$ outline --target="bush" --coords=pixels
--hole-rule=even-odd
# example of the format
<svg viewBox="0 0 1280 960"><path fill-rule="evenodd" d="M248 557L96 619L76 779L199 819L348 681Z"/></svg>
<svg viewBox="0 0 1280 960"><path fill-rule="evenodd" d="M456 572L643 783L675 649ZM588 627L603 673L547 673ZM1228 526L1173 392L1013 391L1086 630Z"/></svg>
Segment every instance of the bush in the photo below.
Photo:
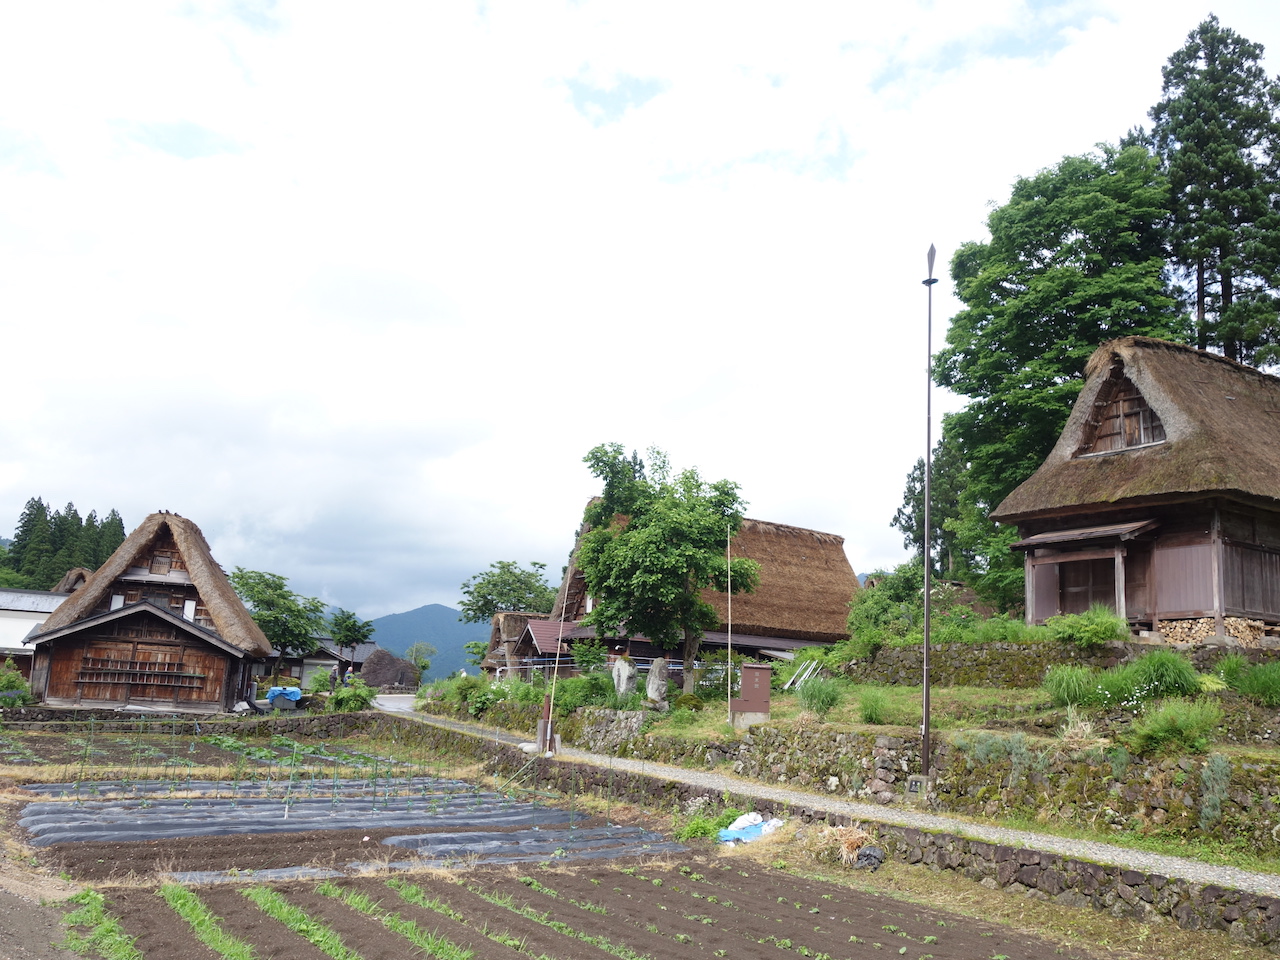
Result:
<svg viewBox="0 0 1280 960"><path fill-rule="evenodd" d="M824 716L841 702L842 696L841 686L837 681L816 675L804 681L797 689L797 696L804 708L819 716Z"/></svg>
<svg viewBox="0 0 1280 960"><path fill-rule="evenodd" d="M1027 625L1021 617L1013 618L1006 614L998 614L985 620L978 621L973 624L966 637L969 642L980 643L1015 642L1028 642L1038 640L1049 635L1044 627Z"/></svg>
<svg viewBox="0 0 1280 960"><path fill-rule="evenodd" d="M672 705L676 709L694 711L701 711L704 707L704 702L695 693L681 693L674 701Z"/></svg>
<svg viewBox="0 0 1280 960"><path fill-rule="evenodd" d="M684 708L678 708L671 711L667 717L667 721L672 727L682 728L691 726L695 724L698 718L697 712Z"/></svg>
<svg viewBox="0 0 1280 960"><path fill-rule="evenodd" d="M1128 639L1130 634L1127 621L1117 615L1114 611L1102 604L1094 604L1088 611L1078 614L1064 614L1048 618L1045 625L1053 639L1086 648L1100 645L1109 641L1122 641Z"/></svg>
<svg viewBox="0 0 1280 960"><path fill-rule="evenodd" d="M29 690L29 685L11 658L6 658L4 662L0 667L0 707L24 706L34 702Z"/></svg>
<svg viewBox="0 0 1280 960"><path fill-rule="evenodd" d="M860 589L851 601L848 625L851 641L837 645L843 648L842 655L851 654L848 659L860 658L873 655L879 647L895 638L904 637L922 622L923 565L918 560L899 565L891 574L879 571L872 575L878 580L876 587Z"/></svg>
<svg viewBox="0 0 1280 960"><path fill-rule="evenodd" d="M1125 664L1109 669L1100 671L1096 676L1096 688L1094 698L1087 702L1103 706L1119 706L1135 710L1146 699L1138 686L1138 679L1133 664Z"/></svg>
<svg viewBox="0 0 1280 960"><path fill-rule="evenodd" d="M331 712L357 712L369 709L378 691L356 676L349 684L339 685L334 692L328 699L327 709Z"/></svg>
<svg viewBox="0 0 1280 960"><path fill-rule="evenodd" d="M1280 662L1273 662L1247 668L1239 675L1234 687L1242 695L1264 706L1271 707L1280 706Z"/></svg>
<svg viewBox="0 0 1280 960"><path fill-rule="evenodd" d="M886 691L877 687L865 687L859 691L859 714L862 724L881 725L888 723L890 700Z"/></svg>
<svg viewBox="0 0 1280 960"><path fill-rule="evenodd" d="M1239 653L1231 653L1219 659L1215 665L1214 672L1223 680L1227 687L1237 691L1240 678L1250 669L1250 664L1247 658Z"/></svg>
<svg viewBox="0 0 1280 960"><path fill-rule="evenodd" d="M695 838L716 838L720 830L725 829L736 820L743 815L743 811L736 808L726 808L719 815L712 817L704 813L695 813L686 822L675 829L674 835L677 840L684 841Z"/></svg>
<svg viewBox="0 0 1280 960"><path fill-rule="evenodd" d="M559 716L566 716L583 706L605 706L616 696L615 689L611 676L603 673L596 673L561 679L557 681L553 708Z"/></svg>
<svg viewBox="0 0 1280 960"><path fill-rule="evenodd" d="M468 675L455 679L449 692L459 704L464 705L468 703L472 696L488 688L489 680L484 675L472 676Z"/></svg>
<svg viewBox="0 0 1280 960"><path fill-rule="evenodd" d="M1168 697L1189 696L1199 693L1199 677L1188 658L1172 650L1157 650L1141 656L1131 666L1136 690L1142 693L1142 699L1156 699Z"/></svg>
<svg viewBox="0 0 1280 960"><path fill-rule="evenodd" d="M1137 754L1156 754L1184 750L1197 753L1204 752L1214 742L1216 730L1223 720L1223 711L1215 702L1204 698L1193 701L1173 697L1134 722L1128 738L1130 749Z"/></svg>
<svg viewBox="0 0 1280 960"><path fill-rule="evenodd" d="M1096 702L1098 695L1098 676L1093 669L1085 666L1068 664L1060 664L1049 667L1042 684L1056 706L1082 705Z"/></svg>

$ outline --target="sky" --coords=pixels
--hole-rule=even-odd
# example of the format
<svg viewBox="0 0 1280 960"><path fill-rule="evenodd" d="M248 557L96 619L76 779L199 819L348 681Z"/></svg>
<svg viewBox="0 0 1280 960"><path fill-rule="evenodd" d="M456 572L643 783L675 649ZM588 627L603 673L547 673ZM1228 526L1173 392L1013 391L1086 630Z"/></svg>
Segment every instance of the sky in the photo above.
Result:
<svg viewBox="0 0 1280 960"><path fill-rule="evenodd" d="M278 572L294 590L372 618L430 603L458 606L462 581L499 560L544 562L556 583L587 500L601 488L581 460L598 443L666 450L674 467L739 483L750 517L838 534L859 574L906 560L901 534L890 526L909 470L926 449L927 249L936 244L932 349L958 308L946 269L957 245L986 238L985 219L1017 179L1124 135L1160 97L1160 68L1211 8L1182 0L717 3L496 0L481 2L82 2L0 7L0 289L0 536L30 498L123 515L128 530L161 508L196 521L221 565ZM1211 7L1224 25L1268 47L1267 73L1280 73L1280 4L1229 0ZM935 389L935 419L964 401Z"/></svg>

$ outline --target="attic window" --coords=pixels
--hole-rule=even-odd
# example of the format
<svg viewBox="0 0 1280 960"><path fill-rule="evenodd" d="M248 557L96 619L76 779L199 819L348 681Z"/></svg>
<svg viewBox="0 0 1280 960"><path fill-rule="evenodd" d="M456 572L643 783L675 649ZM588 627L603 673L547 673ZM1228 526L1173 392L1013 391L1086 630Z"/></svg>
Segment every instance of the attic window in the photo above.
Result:
<svg viewBox="0 0 1280 960"><path fill-rule="evenodd" d="M1117 365L1099 391L1093 405L1094 415L1089 419L1081 445L1076 452L1076 456L1114 452L1163 442L1166 438L1163 423L1133 383Z"/></svg>
<svg viewBox="0 0 1280 960"><path fill-rule="evenodd" d="M150 566L150 573L157 575L168 575L172 564L172 557L166 552L160 552L153 556Z"/></svg>

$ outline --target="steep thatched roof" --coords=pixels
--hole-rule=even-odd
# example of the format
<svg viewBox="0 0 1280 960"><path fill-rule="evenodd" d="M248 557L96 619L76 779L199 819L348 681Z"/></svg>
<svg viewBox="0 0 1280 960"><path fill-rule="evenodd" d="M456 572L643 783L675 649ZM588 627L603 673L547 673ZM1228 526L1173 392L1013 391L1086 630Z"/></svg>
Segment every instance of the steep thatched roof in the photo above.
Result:
<svg viewBox="0 0 1280 960"><path fill-rule="evenodd" d="M208 611L216 632L223 641L251 657L266 657L270 651L270 644L232 587L225 573L212 557L207 542L199 529L192 521L172 513L156 513L147 517L124 541L100 568L45 621L31 639L38 643L42 634L52 633L93 615L96 608L105 601L115 581L127 573L131 567L149 567L152 543L166 532L171 536L184 562L191 581Z"/></svg>
<svg viewBox="0 0 1280 960"><path fill-rule="evenodd" d="M75 592L88 580L92 573L89 569L82 567L75 567L67 572L52 589L52 592L68 594Z"/></svg>
<svg viewBox="0 0 1280 960"><path fill-rule="evenodd" d="M990 516L999 522L1010 522L1097 507L1210 494L1249 500L1280 501L1280 379L1214 354L1153 338L1127 337L1099 346L1086 365L1086 383L1058 442L1036 473L1012 492ZM1127 376L1163 424L1165 442L1081 456L1077 453L1087 442L1096 405L1106 386L1120 375Z"/></svg>
<svg viewBox="0 0 1280 960"><path fill-rule="evenodd" d="M847 637L848 604L860 585L844 552L842 536L746 518L732 543L732 556L751 558L760 564L759 586L754 594L735 594L732 599L732 624L734 633L818 641L836 641ZM580 620L586 613L585 583L576 561L576 548L561 586L551 619ZM702 595L718 612L722 624L727 623L729 610L728 595L708 590Z"/></svg>

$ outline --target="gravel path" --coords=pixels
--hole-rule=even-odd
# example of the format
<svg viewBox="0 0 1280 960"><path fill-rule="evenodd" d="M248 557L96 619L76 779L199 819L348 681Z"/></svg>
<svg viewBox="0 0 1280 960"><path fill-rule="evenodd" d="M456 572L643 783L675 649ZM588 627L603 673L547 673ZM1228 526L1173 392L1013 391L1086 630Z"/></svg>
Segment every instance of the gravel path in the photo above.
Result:
<svg viewBox="0 0 1280 960"><path fill-rule="evenodd" d="M792 806L810 807L842 814L855 820L912 827L935 833L947 833L987 842L1038 850L1097 863L1158 874L1168 877L1280 898L1280 875L1252 872L1232 867L1208 864L1195 860L1140 851L1096 841L1080 840L972 822L907 808L845 801L830 796L780 788L726 774L695 770L647 761L611 757L573 748L563 748L558 754L560 758L696 785L719 793L726 790ZM512 745L523 741L519 736L484 726L416 713L414 719Z"/></svg>

